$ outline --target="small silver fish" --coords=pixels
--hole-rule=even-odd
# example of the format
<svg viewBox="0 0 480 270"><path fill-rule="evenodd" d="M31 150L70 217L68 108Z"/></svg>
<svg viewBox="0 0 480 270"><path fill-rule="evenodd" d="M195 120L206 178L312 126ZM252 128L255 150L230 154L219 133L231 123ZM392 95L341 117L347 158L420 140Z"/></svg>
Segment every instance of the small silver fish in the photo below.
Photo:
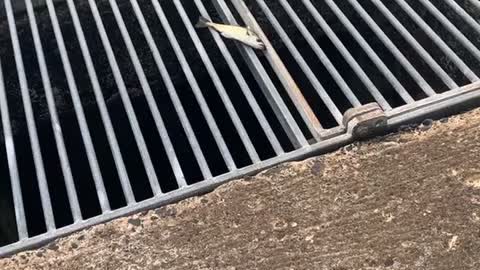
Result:
<svg viewBox="0 0 480 270"><path fill-rule="evenodd" d="M205 18L200 16L198 23L194 26L197 28L211 28L215 30L220 33L224 37L230 39L236 40L256 49L263 50L265 49L265 45L257 35L248 28L243 27L239 26L220 24L214 23Z"/></svg>

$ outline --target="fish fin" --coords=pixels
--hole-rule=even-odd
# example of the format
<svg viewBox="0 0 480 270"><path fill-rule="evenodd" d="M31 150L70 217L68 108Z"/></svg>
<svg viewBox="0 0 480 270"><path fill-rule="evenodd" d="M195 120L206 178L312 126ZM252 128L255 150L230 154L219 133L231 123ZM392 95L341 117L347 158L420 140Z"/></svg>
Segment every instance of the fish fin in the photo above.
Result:
<svg viewBox="0 0 480 270"><path fill-rule="evenodd" d="M233 38L233 36L225 32L220 32L221 35L226 38L231 39Z"/></svg>
<svg viewBox="0 0 480 270"><path fill-rule="evenodd" d="M194 26L197 28L204 28L208 27L208 24L210 21L202 16L200 16L196 25Z"/></svg>

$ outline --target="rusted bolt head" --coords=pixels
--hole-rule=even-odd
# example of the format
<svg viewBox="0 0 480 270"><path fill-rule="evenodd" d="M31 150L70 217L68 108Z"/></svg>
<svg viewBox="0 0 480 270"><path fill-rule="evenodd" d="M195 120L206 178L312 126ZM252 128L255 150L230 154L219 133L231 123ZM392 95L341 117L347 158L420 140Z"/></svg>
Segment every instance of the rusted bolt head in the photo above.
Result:
<svg viewBox="0 0 480 270"><path fill-rule="evenodd" d="M357 135L362 136L364 136L368 134L368 129L369 131L368 127L362 126L361 126L357 128L356 131Z"/></svg>

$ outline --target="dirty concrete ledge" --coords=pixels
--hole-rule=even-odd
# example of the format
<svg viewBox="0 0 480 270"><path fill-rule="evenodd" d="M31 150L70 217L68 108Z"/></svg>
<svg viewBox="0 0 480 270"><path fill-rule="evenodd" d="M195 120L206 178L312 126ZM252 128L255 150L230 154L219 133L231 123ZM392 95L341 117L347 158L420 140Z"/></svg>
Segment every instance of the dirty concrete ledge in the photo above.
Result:
<svg viewBox="0 0 480 270"><path fill-rule="evenodd" d="M281 165L252 177L231 182L206 195L189 199L176 204L110 222L66 237L37 250L25 252L0 260L0 269L66 269L288 269L480 269L480 109L435 124L431 126L347 146L336 152L304 161Z"/></svg>

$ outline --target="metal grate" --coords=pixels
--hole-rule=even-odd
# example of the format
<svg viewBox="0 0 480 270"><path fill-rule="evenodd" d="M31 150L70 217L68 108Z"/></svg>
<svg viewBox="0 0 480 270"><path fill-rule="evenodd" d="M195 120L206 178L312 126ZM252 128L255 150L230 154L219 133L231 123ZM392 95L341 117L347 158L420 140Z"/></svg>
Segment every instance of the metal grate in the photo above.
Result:
<svg viewBox="0 0 480 270"><path fill-rule="evenodd" d="M345 144L373 130L391 127L466 104L479 97L480 51L480 8L476 0L311 1L307 0L210 0L127 1L105 0L23 1L5 0L0 15L0 109L4 144L0 150L0 257L45 243L65 234L127 214L165 204L208 191L231 179L258 171L282 162L317 154ZM266 43L267 51L259 52L223 39L217 32L197 31L193 26L199 15L232 24L249 25Z"/></svg>

